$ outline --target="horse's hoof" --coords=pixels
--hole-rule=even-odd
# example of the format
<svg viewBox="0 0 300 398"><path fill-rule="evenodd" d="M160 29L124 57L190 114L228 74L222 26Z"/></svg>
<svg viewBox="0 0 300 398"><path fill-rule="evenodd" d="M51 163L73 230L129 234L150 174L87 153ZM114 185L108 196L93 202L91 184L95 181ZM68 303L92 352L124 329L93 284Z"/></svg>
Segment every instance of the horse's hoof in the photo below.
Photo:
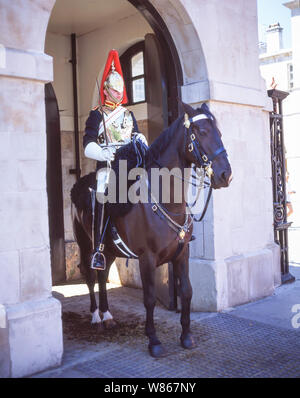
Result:
<svg viewBox="0 0 300 398"><path fill-rule="evenodd" d="M95 331L96 333L100 333L104 332L104 327L103 322L93 322L95 323L91 323L91 326L94 332Z"/></svg>
<svg viewBox="0 0 300 398"><path fill-rule="evenodd" d="M168 353L162 344L158 344L156 345L149 345L148 348L151 356L155 358L159 358L163 357Z"/></svg>
<svg viewBox="0 0 300 398"><path fill-rule="evenodd" d="M104 322L101 322L96 324L96 329L97 333L103 333L105 330L103 323Z"/></svg>
<svg viewBox="0 0 300 398"><path fill-rule="evenodd" d="M103 322L105 329L109 329L108 330L115 328L117 325L117 323L113 320L115 319L108 319L104 321Z"/></svg>
<svg viewBox="0 0 300 398"><path fill-rule="evenodd" d="M182 337L180 338L181 344L182 347L186 349L192 349L196 347L196 343L192 334L187 334L184 338Z"/></svg>

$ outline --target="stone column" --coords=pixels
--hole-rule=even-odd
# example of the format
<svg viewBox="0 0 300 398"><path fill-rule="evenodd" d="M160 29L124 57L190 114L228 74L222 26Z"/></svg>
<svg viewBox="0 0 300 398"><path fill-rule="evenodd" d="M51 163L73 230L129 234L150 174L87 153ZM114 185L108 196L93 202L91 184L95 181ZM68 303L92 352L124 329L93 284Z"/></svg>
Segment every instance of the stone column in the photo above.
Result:
<svg viewBox="0 0 300 398"><path fill-rule="evenodd" d="M22 377L60 364L63 352L61 310L60 303L51 295L51 274L49 248L48 209L46 186L46 138L44 84L52 80L52 58L44 54L44 36L54 0L36 0L29 3L18 0L10 2L0 0L0 154L0 226L0 377Z"/></svg>
<svg viewBox="0 0 300 398"><path fill-rule="evenodd" d="M259 68L256 0L243 1L241 0L211 1L201 0L150 0L166 23L176 46L182 66L183 74L182 99L196 108L204 101L208 103L217 120L233 171L233 180L229 188L214 191L208 212L203 222L194 226L197 239L190 244L190 277L193 289L192 311L217 311L254 300L271 294L280 281L279 247L274 243L273 228L269 117L268 111L272 109L272 103L267 97L267 90L261 78Z"/></svg>

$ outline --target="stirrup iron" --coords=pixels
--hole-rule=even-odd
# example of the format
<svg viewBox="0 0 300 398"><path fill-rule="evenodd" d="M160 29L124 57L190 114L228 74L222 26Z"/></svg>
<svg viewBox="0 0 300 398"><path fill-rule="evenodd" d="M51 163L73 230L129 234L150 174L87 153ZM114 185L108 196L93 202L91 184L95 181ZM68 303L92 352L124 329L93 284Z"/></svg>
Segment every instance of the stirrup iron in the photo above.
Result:
<svg viewBox="0 0 300 398"><path fill-rule="evenodd" d="M102 251L97 250L93 255L91 261L91 269L97 270L100 271L104 271L106 268L106 259Z"/></svg>

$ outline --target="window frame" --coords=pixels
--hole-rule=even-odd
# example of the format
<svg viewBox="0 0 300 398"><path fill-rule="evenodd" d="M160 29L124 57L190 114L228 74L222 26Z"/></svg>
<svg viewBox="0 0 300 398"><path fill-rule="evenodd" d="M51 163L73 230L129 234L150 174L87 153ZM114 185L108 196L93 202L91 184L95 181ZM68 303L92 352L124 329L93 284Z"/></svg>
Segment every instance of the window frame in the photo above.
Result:
<svg viewBox="0 0 300 398"><path fill-rule="evenodd" d="M292 61L287 64L288 74L288 90L291 91L293 90L294 86L294 69Z"/></svg>
<svg viewBox="0 0 300 398"><path fill-rule="evenodd" d="M127 105L131 106L132 105L142 104L147 102L146 78L145 67L145 41L140 41L127 49L120 57L120 60L126 89L128 100ZM144 85L145 99L141 101L133 102L133 81L144 78ZM144 72L142 75L132 76L132 61L131 63L132 58L142 51L143 57L143 62Z"/></svg>

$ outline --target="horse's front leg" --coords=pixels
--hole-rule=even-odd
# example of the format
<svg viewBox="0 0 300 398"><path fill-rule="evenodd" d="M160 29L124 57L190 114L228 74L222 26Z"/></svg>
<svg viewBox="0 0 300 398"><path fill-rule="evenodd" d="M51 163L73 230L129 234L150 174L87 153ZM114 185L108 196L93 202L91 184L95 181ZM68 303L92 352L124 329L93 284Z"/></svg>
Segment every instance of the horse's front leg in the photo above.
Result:
<svg viewBox="0 0 300 398"><path fill-rule="evenodd" d="M116 326L116 322L114 320L112 315L109 310L107 295L107 290L106 286L111 265L115 259L116 258L110 255L106 255L106 269L102 271L97 271L98 275L99 293L99 307L101 314L103 324L106 329L110 329L115 327Z"/></svg>
<svg viewBox="0 0 300 398"><path fill-rule="evenodd" d="M101 326L101 320L99 312L97 305L94 288L95 288L96 278L96 271L93 270L89 268L89 264L85 272L85 277L86 283L88 287L90 299L90 311L92 315L92 319L91 321L92 325L97 325Z"/></svg>
<svg viewBox="0 0 300 398"><path fill-rule="evenodd" d="M157 358L165 355L166 351L157 337L153 317L156 300L155 289L155 274L156 266L153 260L154 259L144 256L139 259L140 272L143 288L144 305L146 310L146 316L145 333L149 340L148 348L151 355L152 356Z"/></svg>
<svg viewBox="0 0 300 398"><path fill-rule="evenodd" d="M196 344L190 330L190 307L192 296L192 287L189 278L189 248L187 247L173 263L174 269L174 275L179 279L179 283L181 303L181 317L182 333L180 339L182 347L189 349L194 348Z"/></svg>

